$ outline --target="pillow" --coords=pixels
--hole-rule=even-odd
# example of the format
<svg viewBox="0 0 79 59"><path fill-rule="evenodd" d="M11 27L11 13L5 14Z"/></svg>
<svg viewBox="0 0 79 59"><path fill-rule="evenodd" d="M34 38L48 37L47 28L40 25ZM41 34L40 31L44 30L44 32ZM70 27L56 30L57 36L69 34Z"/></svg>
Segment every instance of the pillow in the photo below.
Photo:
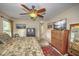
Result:
<svg viewBox="0 0 79 59"><path fill-rule="evenodd" d="M4 33L0 33L0 41L3 43L7 43L10 38L10 36L9 35Z"/></svg>

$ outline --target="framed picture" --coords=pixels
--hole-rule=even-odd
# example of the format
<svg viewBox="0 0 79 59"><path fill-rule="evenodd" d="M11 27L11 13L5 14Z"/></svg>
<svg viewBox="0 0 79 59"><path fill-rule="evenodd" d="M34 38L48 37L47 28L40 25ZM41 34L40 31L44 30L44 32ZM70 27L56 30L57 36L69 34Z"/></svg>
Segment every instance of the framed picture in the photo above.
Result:
<svg viewBox="0 0 79 59"><path fill-rule="evenodd" d="M66 30L67 21L65 20L60 20L58 21L53 23L53 25L54 29L61 30Z"/></svg>
<svg viewBox="0 0 79 59"><path fill-rule="evenodd" d="M26 29L26 24L16 24L16 28L19 29Z"/></svg>

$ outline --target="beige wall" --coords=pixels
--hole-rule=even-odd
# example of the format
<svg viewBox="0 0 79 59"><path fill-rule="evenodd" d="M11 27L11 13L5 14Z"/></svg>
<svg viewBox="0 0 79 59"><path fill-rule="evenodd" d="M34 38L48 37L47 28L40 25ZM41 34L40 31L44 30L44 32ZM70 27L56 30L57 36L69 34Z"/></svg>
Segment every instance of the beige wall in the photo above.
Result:
<svg viewBox="0 0 79 59"><path fill-rule="evenodd" d="M51 23L59 20L58 20L67 19L67 29L71 28L69 26L70 24L79 23L79 6L73 6L72 8L70 8L68 10L66 10L65 11L55 16L55 17L49 20L44 22L44 24L43 24L43 28L42 28L42 37L46 39L49 41L51 40L51 29L48 30L47 28L47 25L48 23ZM28 27L35 27L36 28L36 35L37 37L40 37L40 24L39 24L39 21L30 21L30 20L23 20L21 19L21 20L17 20L15 19L13 23L13 34L18 33L21 35L21 32L23 31L16 29L16 24L26 24L27 29ZM0 17L0 33L2 31L2 26L1 25L2 25L2 21ZM26 32L25 32L26 30L23 30L24 33L22 33L22 34L26 34ZM20 32L21 31L21 32Z"/></svg>
<svg viewBox="0 0 79 59"><path fill-rule="evenodd" d="M79 4L78 6L74 6L71 8L67 10L66 10L60 14L59 14L53 18L52 19L53 22L58 20L67 19L67 29L70 29L70 24L72 24L79 23Z"/></svg>
<svg viewBox="0 0 79 59"><path fill-rule="evenodd" d="M47 20L46 23L45 21L43 25L42 28L43 26L42 31L42 38L49 41L50 43L51 37L51 29L49 29L47 28L48 22Z"/></svg>
<svg viewBox="0 0 79 59"><path fill-rule="evenodd" d="M67 9L69 10L66 10L63 12L54 17L55 18L49 19L51 20L46 22L48 23L50 23L60 20L67 19L67 29L70 29L70 24L72 24L79 23L79 6L72 6L74 7ZM45 31L47 31L47 34L45 32L45 34L44 38L51 42L51 35L48 35L49 34L51 34L51 30L49 30L45 28ZM48 25L44 25L44 27L46 26ZM48 36L48 38L45 37Z"/></svg>
<svg viewBox="0 0 79 59"><path fill-rule="evenodd" d="M26 24L26 28L29 28L34 27L36 30L36 38L37 36L40 40L41 36L42 38L46 38L47 39L51 37L48 37L52 35L51 34L50 32L49 34L50 30L51 29L47 30L47 22L43 21L43 24L41 26L40 21L36 21L26 20L18 19L20 20L14 20L13 25L13 34L17 34L16 33L23 37L24 36L26 36L26 29L16 29L16 24ZM47 35L46 36L46 34L47 34Z"/></svg>
<svg viewBox="0 0 79 59"><path fill-rule="evenodd" d="M26 28L35 28L36 30L36 36L39 37L40 33L39 32L40 30L39 25L39 21L34 21L28 20L24 20L20 19L22 20L14 20L13 25L13 34L17 33L21 36L26 36L26 29L21 29L23 30L19 29L21 30L17 29L16 28L16 24L26 24Z"/></svg>

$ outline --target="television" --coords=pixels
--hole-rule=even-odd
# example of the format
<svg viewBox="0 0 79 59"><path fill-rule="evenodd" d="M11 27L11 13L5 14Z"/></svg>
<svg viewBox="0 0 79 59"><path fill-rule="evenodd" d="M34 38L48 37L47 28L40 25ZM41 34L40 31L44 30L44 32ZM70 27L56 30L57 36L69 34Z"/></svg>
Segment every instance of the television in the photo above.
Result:
<svg viewBox="0 0 79 59"><path fill-rule="evenodd" d="M61 21L54 22L53 25L54 29L61 30L66 30L66 24L67 26L66 22L67 24L66 20L59 20Z"/></svg>

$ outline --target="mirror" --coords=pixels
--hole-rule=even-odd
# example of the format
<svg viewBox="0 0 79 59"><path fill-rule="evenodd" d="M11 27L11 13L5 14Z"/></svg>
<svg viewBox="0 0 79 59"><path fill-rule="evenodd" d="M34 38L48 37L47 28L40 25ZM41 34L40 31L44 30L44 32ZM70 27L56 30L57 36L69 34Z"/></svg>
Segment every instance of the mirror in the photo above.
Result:
<svg viewBox="0 0 79 59"><path fill-rule="evenodd" d="M70 39L69 46L69 50L71 54L75 55L79 55L79 24L71 24L70 27L70 37L69 41Z"/></svg>

